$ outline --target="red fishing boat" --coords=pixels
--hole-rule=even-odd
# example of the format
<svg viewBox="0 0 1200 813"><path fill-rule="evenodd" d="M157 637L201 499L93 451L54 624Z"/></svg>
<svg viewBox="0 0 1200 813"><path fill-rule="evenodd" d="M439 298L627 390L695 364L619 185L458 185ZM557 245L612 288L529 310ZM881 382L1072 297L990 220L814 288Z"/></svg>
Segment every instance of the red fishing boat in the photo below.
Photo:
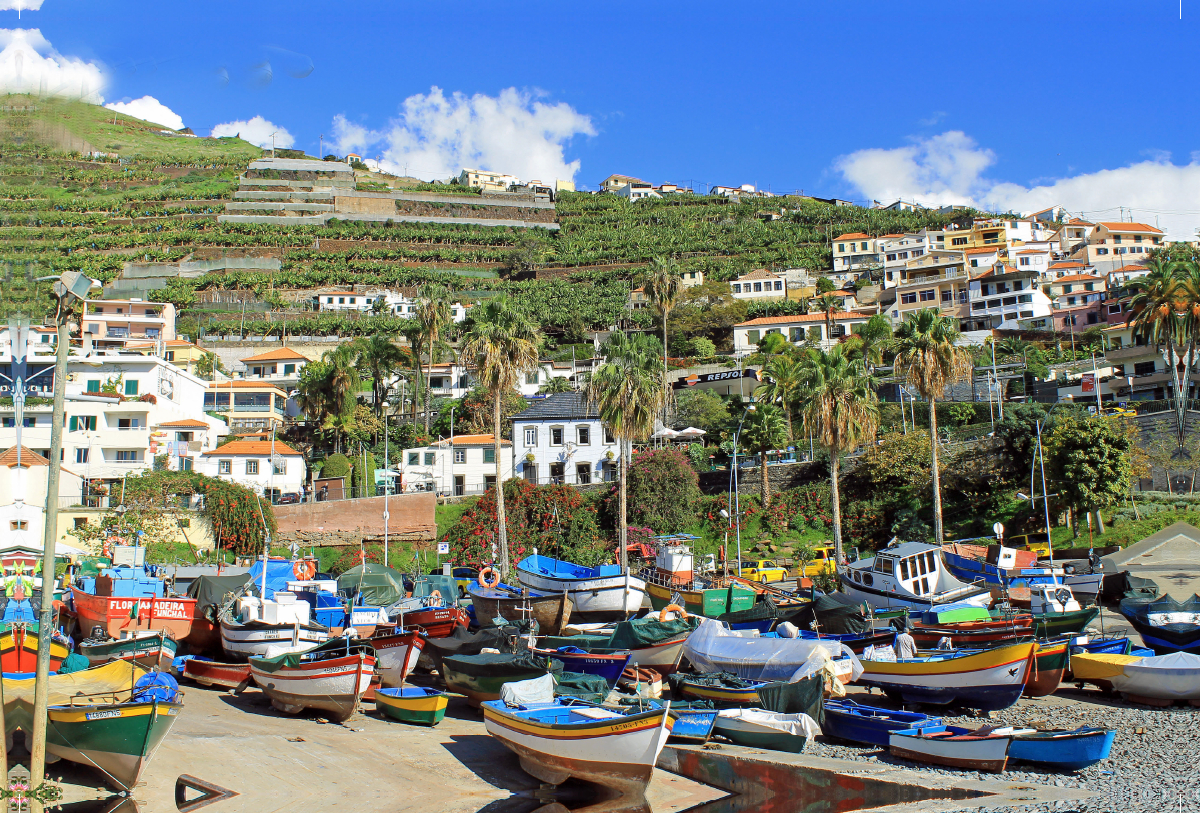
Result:
<svg viewBox="0 0 1200 813"><path fill-rule="evenodd" d="M250 667L248 663L225 663L188 658L184 665L183 676L189 678L202 685L233 689L250 679Z"/></svg>
<svg viewBox="0 0 1200 813"><path fill-rule="evenodd" d="M88 631L99 625L112 638L120 638L122 633L143 630L155 631L166 630L177 640L187 639L192 633L197 620L211 627L203 618L195 619L196 599L174 597L142 598L93 595L72 586L72 601L78 629Z"/></svg>
<svg viewBox="0 0 1200 813"><path fill-rule="evenodd" d="M407 630L392 634L378 635L365 640L375 649L377 661L377 669L382 679L382 684L388 688L401 686L415 668L428 636L421 630Z"/></svg>
<svg viewBox="0 0 1200 813"><path fill-rule="evenodd" d="M944 638L949 638L955 648L982 646L989 646L1013 641L1020 638L1034 637L1033 620L1032 615L1019 615L1008 619L989 621L971 621L936 624L912 623L911 635L920 647L934 647Z"/></svg>
<svg viewBox="0 0 1200 813"><path fill-rule="evenodd" d="M398 625L408 628L419 627L426 632L429 638L443 638L449 636L457 626L469 627L469 617L465 611L457 607L430 607L401 613L396 619Z"/></svg>

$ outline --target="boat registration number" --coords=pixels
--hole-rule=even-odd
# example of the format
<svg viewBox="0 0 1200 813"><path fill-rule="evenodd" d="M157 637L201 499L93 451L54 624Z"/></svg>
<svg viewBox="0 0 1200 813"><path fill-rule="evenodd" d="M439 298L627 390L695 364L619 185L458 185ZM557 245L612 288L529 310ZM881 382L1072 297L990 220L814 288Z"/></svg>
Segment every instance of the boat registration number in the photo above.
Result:
<svg viewBox="0 0 1200 813"><path fill-rule="evenodd" d="M101 712L90 712L85 715L85 719L90 721L104 719L118 718L122 715L120 711L103 711Z"/></svg>
<svg viewBox="0 0 1200 813"><path fill-rule="evenodd" d="M280 630L264 630L262 633L262 637L265 639L278 639L280 636Z"/></svg>
<svg viewBox="0 0 1200 813"><path fill-rule="evenodd" d="M177 716L180 712L180 708L169 708L167 712L169 716Z"/></svg>

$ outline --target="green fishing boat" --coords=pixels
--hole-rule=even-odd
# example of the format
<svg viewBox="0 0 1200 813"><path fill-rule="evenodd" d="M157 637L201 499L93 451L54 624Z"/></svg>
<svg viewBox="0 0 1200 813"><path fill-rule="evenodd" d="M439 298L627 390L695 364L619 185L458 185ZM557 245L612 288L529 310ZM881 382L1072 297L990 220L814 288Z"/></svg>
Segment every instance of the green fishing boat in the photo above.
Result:
<svg viewBox="0 0 1200 813"><path fill-rule="evenodd" d="M751 588L736 583L721 587L687 589L678 586L658 584L648 580L646 590L654 610L659 611L672 604L672 596L676 594L683 600L682 608L688 613L713 618L726 613L751 609L757 600L757 593Z"/></svg>
<svg viewBox="0 0 1200 813"><path fill-rule="evenodd" d="M79 643L78 652L87 658L90 666L97 666L113 660L131 661L151 669L157 668L164 671L170 671L177 651L177 642L164 630L156 631L138 631L126 637L117 639L107 638L90 638ZM104 635L100 629L100 635Z"/></svg>
<svg viewBox="0 0 1200 813"><path fill-rule="evenodd" d="M561 662L536 657L527 652L515 654L446 655L442 659L443 678L448 691L464 695L471 705L478 706L482 701L499 699L503 684L537 678L549 672L562 673Z"/></svg>
<svg viewBox="0 0 1200 813"><path fill-rule="evenodd" d="M149 761L168 733L183 708L182 702L147 701L88 706L58 706L49 708L46 747L48 753L76 763L98 769L122 790L130 790L136 785Z"/></svg>
<svg viewBox="0 0 1200 813"><path fill-rule="evenodd" d="M423 687L394 688L377 689L375 693L376 708L385 716L405 723L430 726L436 725L443 719L448 703L447 695L443 692Z"/></svg>
<svg viewBox="0 0 1200 813"><path fill-rule="evenodd" d="M1054 638L1061 636L1079 633L1089 625L1099 615L1100 609L1097 605L1080 610L1057 612L1048 612L1040 614L1034 614L1034 628L1039 639Z"/></svg>

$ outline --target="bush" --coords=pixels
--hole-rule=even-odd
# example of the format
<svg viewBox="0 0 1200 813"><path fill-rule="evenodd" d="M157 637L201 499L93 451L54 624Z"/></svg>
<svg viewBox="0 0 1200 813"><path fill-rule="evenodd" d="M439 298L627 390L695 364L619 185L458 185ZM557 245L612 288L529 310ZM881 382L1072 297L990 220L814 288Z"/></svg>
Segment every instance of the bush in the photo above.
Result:
<svg viewBox="0 0 1200 813"><path fill-rule="evenodd" d="M711 339L704 337L697 337L691 340L690 345L691 354L696 357L702 359L712 358L716 353L716 348L715 344Z"/></svg>
<svg viewBox="0 0 1200 813"><path fill-rule="evenodd" d="M351 474L351 465L348 459L342 454L335 454L326 458L320 470L320 476L324 478L335 477L345 477Z"/></svg>
<svg viewBox="0 0 1200 813"><path fill-rule="evenodd" d="M627 517L629 524L650 526L658 533L674 532L695 523L695 507L700 495L697 475L684 454L676 449L660 449L636 454L628 470L627 498L628 502ZM614 517L618 515L618 494L615 484L607 498L609 513Z"/></svg>

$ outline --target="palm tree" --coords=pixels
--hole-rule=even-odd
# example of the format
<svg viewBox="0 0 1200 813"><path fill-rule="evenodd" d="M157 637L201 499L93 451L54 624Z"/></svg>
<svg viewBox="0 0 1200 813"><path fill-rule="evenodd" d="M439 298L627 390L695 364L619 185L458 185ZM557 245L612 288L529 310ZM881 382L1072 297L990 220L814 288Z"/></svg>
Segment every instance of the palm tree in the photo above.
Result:
<svg viewBox="0 0 1200 813"><path fill-rule="evenodd" d="M778 403L782 408L787 430L787 439L790 444L794 439L792 416L792 410L797 397L801 379L801 367L797 359L790 355L780 355L772 358L764 367L762 371L765 380L755 389L753 395L759 402Z"/></svg>
<svg viewBox="0 0 1200 813"><path fill-rule="evenodd" d="M452 322L449 291L444 285L428 284L420 288L419 295L422 301L418 308L417 317L427 349L431 372L434 362L434 354L445 330ZM424 406L424 429L428 435L430 422L431 394L426 386Z"/></svg>
<svg viewBox="0 0 1200 813"><path fill-rule="evenodd" d="M667 387L667 349L668 345L667 332L669 314L678 302L682 291L682 281L677 262L673 259L665 259L661 257L653 257L644 287L645 293L662 320L662 330L664 383ZM668 398L664 398L664 425L666 420L665 411Z"/></svg>
<svg viewBox="0 0 1200 813"><path fill-rule="evenodd" d="M354 342L358 353L357 362L360 368L371 372L373 403L376 413L381 413L383 403L387 398L390 387L389 381L396 371L408 359L408 354L392 342L388 336L377 334L368 337L364 337Z"/></svg>
<svg viewBox="0 0 1200 813"><path fill-rule="evenodd" d="M739 441L745 444L747 449L760 455L761 467L760 499L763 510L770 507L769 477L766 453L779 447L789 438L790 426L785 421L783 412L776 405L769 403L757 404L747 417L744 427L739 436Z"/></svg>
<svg viewBox="0 0 1200 813"><path fill-rule="evenodd" d="M547 383L541 386L538 390L538 394L552 394L572 391L574 387L568 378L564 376L556 376L548 379Z"/></svg>
<svg viewBox="0 0 1200 813"><path fill-rule="evenodd" d="M361 380L356 367L356 348L349 344L326 352L323 357L330 365L328 386L331 399L331 405L337 412L346 413L352 410L355 396L361 388Z"/></svg>
<svg viewBox="0 0 1200 813"><path fill-rule="evenodd" d="M1177 454L1182 452L1185 439L1187 393L1190 365L1186 367L1182 379L1178 373L1180 348L1187 343L1192 310L1186 305L1190 285L1188 273L1177 273L1177 264L1155 258L1146 263L1150 271L1146 276L1131 281L1128 286L1133 295L1129 305L1126 323L1133 326L1133 338L1166 352L1168 366L1174 385L1178 448Z"/></svg>
<svg viewBox="0 0 1200 813"><path fill-rule="evenodd" d="M660 347L657 339L646 334L628 334L619 331L611 333L599 350L603 361L590 376L586 393L587 401L597 406L600 418L621 444L619 459L619 523L618 530L621 567L628 568L627 543L627 469L633 441L644 438L651 432L655 418L660 412L666 400L665 375L657 366Z"/></svg>
<svg viewBox="0 0 1200 813"><path fill-rule="evenodd" d="M419 406L422 402L422 395L425 388L424 363L422 359L425 347L425 333L420 323L414 319L409 319L402 323L400 331L407 339L409 343L409 361L414 374L414 388L412 400L412 416L415 422Z"/></svg>
<svg viewBox="0 0 1200 813"><path fill-rule="evenodd" d="M869 372L873 373L875 366L883 364L883 355L892 346L893 334L891 322L884 314L876 314L859 328L850 339L848 344L852 352L861 357Z"/></svg>
<svg viewBox="0 0 1200 813"><path fill-rule="evenodd" d="M823 313L825 318L825 337L828 341L832 339L832 328L834 315L842 311L842 300L831 293L826 293L812 301L813 308Z"/></svg>
<svg viewBox="0 0 1200 813"><path fill-rule="evenodd" d="M833 529L837 563L843 560L839 481L840 457L874 437L878 424L878 402L873 379L868 373L862 359L855 357L841 344L826 352L810 347L802 357L802 383L800 389L799 408L806 427L816 441L829 452Z"/></svg>
<svg viewBox="0 0 1200 813"><path fill-rule="evenodd" d="M525 315L513 309L505 296L499 296L473 308L463 347L463 353L474 364L479 381L491 394L493 401L493 429L496 472L496 499L501 576L506 578L510 567L501 465L502 457L501 405L505 394L516 389L521 375L537 367L539 342L537 330Z"/></svg>
<svg viewBox="0 0 1200 813"><path fill-rule="evenodd" d="M915 388L929 403L931 434L933 495L935 528L935 538L939 543L944 539L941 502L936 409L936 401L943 396L948 386L970 376L973 369L973 357L968 349L956 346L960 334L955 322L951 317L943 315L938 308L921 309L908 317L895 331L895 372L906 379L908 385Z"/></svg>

